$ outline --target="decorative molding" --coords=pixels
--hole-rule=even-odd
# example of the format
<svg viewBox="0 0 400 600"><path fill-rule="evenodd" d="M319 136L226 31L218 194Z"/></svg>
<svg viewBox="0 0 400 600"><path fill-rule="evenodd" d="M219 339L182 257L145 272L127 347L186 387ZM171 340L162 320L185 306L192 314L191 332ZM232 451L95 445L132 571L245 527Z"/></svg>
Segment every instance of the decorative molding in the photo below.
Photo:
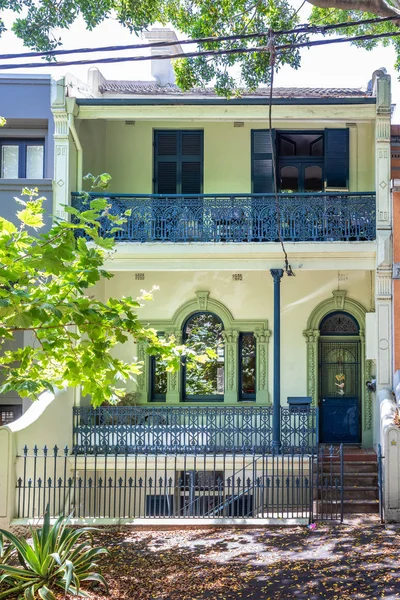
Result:
<svg viewBox="0 0 400 600"><path fill-rule="evenodd" d="M56 140L62 138L68 139L69 135L68 117L66 112L63 110L53 110L53 113L55 129L54 136Z"/></svg>
<svg viewBox="0 0 400 600"><path fill-rule="evenodd" d="M364 414L364 430L368 431L372 430L373 417L372 404L372 392L367 389L365 391ZM364 380L366 380L361 382L364 386L366 381L371 381L372 377L373 369L373 360L365 360L365 375Z"/></svg>
<svg viewBox="0 0 400 600"><path fill-rule="evenodd" d="M392 270L387 270L377 269L376 276L376 300L391 300L392 296Z"/></svg>
<svg viewBox="0 0 400 600"><path fill-rule="evenodd" d="M274 281L274 283L280 282L283 276L283 269L271 269L270 272L272 277Z"/></svg>
<svg viewBox="0 0 400 600"><path fill-rule="evenodd" d="M343 310L344 308L345 300L347 291L343 290L336 290L332 292L332 293L335 300L335 303L337 310Z"/></svg>
<svg viewBox="0 0 400 600"><path fill-rule="evenodd" d="M195 292L197 299L199 311L206 311L207 309L207 305L208 301L209 293L208 291L197 291Z"/></svg>

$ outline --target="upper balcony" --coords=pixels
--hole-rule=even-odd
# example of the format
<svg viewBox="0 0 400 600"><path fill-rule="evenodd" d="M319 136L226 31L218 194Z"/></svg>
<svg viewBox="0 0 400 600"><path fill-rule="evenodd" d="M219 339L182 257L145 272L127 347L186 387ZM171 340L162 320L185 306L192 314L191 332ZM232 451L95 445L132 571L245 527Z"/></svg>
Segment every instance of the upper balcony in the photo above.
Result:
<svg viewBox="0 0 400 600"><path fill-rule="evenodd" d="M376 198L373 192L351 192L331 193L248 194L198 194L194 195L126 194L94 194L95 197L103 196L109 198L111 206L109 212L122 217L129 208L130 213L120 230L111 234L112 224L105 218L101 225L101 235L113 235L119 242L173 242L177 243L198 242L255 243L284 241L293 242L373 241L376 237ZM72 193L72 206L80 210L87 210L87 201L77 193Z"/></svg>

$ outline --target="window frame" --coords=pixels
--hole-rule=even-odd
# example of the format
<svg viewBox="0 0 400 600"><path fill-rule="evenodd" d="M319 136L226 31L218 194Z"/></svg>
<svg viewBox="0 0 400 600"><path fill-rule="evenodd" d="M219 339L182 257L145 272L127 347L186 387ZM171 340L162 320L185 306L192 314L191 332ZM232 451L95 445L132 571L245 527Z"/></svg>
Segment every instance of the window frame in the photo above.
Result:
<svg viewBox="0 0 400 600"><path fill-rule="evenodd" d="M239 332L238 349L238 402L256 401L257 389L257 341L254 332L248 331ZM254 393L250 394L246 394L242 392L243 376L243 368L242 370L243 362L242 350L243 348L243 338L245 335L249 335L253 336L255 343L255 360Z"/></svg>
<svg viewBox="0 0 400 600"><path fill-rule="evenodd" d="M185 357L182 362L181 379L181 403L215 402L224 402L225 390L225 344L224 346L224 393L219 395L218 394L210 395L188 395L186 392L186 362ZM222 326L222 331L224 331L224 324L222 318L214 312L210 310L200 310L202 311L197 311L187 316L182 326L182 343L186 344L187 339L185 331L186 331L187 323L196 316L204 314L210 314L219 320Z"/></svg>
<svg viewBox="0 0 400 600"><path fill-rule="evenodd" d="M153 193L163 196L185 195L189 196L203 195L204 191L204 130L200 129L171 129L166 128L162 129L153 129ZM199 162L200 166L200 190L198 194L182 194L182 164L183 160L182 149L182 133L199 133L201 150L199 161L187 160L187 162ZM166 162L170 161L171 157L175 156L177 167L176 189L175 194L162 194L158 192L159 179L158 170L158 164L165 161L163 158L158 156L157 151L158 137L159 133L176 133L177 137L177 153L165 159Z"/></svg>
<svg viewBox="0 0 400 600"><path fill-rule="evenodd" d="M27 147L32 146L43 146L43 152L42 177L38 178L32 178L35 180L45 178L45 169L46 157L45 138L24 138L4 137L0 137L0 175L2 166L1 159L3 146L16 146L19 148L18 157L18 177L12 179L27 179L26 175L27 165ZM0 176L0 180L10 179L4 177L4 178Z"/></svg>

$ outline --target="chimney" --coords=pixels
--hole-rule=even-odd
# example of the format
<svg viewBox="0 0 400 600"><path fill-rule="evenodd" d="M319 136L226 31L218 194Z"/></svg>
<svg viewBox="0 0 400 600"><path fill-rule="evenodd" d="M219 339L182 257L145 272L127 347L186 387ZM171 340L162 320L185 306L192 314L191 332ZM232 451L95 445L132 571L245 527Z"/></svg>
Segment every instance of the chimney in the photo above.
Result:
<svg viewBox="0 0 400 600"><path fill-rule="evenodd" d="M163 86L168 85L175 85L175 76L171 61L166 59L159 60L152 58L151 63L151 74L156 80L158 84ZM155 28L144 33L145 39L149 41L149 43L174 41L178 40L175 32L167 28ZM151 56L160 55L170 55L173 59L173 55L182 54L182 49L180 45L175 45L173 46L168 46L151 48Z"/></svg>

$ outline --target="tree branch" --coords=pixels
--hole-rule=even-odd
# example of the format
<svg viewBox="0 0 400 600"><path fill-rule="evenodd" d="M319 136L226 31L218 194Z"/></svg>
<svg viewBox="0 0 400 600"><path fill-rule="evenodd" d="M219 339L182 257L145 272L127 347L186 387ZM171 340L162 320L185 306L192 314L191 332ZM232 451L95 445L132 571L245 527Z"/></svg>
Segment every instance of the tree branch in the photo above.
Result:
<svg viewBox="0 0 400 600"><path fill-rule="evenodd" d="M385 0L306 0L311 4L320 8L330 8L351 11L359 10L359 11L371 13L381 17L400 16L400 8L391 5ZM398 1L396 0L396 4L398 7Z"/></svg>

